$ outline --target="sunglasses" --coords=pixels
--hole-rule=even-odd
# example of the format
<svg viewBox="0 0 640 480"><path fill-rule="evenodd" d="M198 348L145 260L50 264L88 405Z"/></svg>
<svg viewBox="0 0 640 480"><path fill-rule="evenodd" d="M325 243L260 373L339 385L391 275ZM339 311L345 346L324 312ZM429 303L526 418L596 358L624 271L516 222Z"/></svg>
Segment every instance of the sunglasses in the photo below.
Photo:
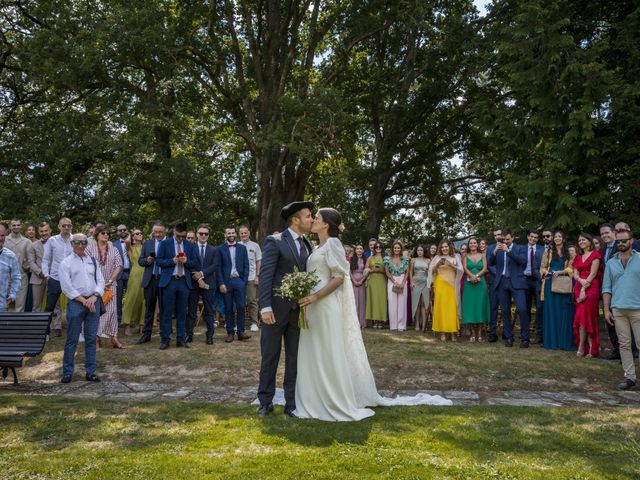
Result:
<svg viewBox="0 0 640 480"><path fill-rule="evenodd" d="M124 229L117 229L117 232L126 232L129 230L126 228L122 228Z"/></svg>
<svg viewBox="0 0 640 480"><path fill-rule="evenodd" d="M207 232L198 232L198 235L203 236L209 236L209 233Z"/></svg>
<svg viewBox="0 0 640 480"><path fill-rule="evenodd" d="M86 240L73 240L71 243L74 245L82 245L86 246L88 243L88 241Z"/></svg>
<svg viewBox="0 0 640 480"><path fill-rule="evenodd" d="M617 228L619 229L615 229L615 233L626 233L631 231L625 228Z"/></svg>
<svg viewBox="0 0 640 480"><path fill-rule="evenodd" d="M142 235L142 232L133 232L133 235Z"/></svg>
<svg viewBox="0 0 640 480"><path fill-rule="evenodd" d="M109 232L107 231L103 231L98 234L100 235L109 235Z"/></svg>
<svg viewBox="0 0 640 480"><path fill-rule="evenodd" d="M60 227L63 228L71 228L72 226L72 224L61 224Z"/></svg>
<svg viewBox="0 0 640 480"><path fill-rule="evenodd" d="M373 249L378 250L382 250L382 247L381 246L377 246Z"/></svg>
<svg viewBox="0 0 640 480"><path fill-rule="evenodd" d="M615 241L616 244L626 244L630 242L632 240L630 239L620 239Z"/></svg>

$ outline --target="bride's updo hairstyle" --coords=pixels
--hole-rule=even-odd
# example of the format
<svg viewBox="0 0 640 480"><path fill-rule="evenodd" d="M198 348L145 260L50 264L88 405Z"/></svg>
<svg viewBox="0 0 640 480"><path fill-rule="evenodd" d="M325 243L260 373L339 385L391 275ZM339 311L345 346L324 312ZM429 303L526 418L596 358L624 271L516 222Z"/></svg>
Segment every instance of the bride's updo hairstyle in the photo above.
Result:
<svg viewBox="0 0 640 480"><path fill-rule="evenodd" d="M340 233L344 230L344 226L342 225L342 221L341 214L336 210L332 208L322 208L318 210L323 220L323 221L329 225L328 232L330 237L339 237Z"/></svg>

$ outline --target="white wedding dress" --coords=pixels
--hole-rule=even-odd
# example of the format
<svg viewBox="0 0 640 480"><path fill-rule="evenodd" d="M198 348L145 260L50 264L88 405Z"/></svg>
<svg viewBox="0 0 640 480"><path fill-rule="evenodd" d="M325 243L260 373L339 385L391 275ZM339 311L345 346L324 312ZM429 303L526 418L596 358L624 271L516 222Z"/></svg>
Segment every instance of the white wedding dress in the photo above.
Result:
<svg viewBox="0 0 640 480"><path fill-rule="evenodd" d="M343 246L338 238L329 238L325 244L315 250L307 260L307 271L315 271L321 281L314 291L320 290L336 275L344 276L344 283L332 293L307 307L308 329L301 330L298 353L298 364L295 397L296 401L295 416L302 418L311 418L329 421L349 421L360 420L374 415L374 411L365 407L372 406L417 405L452 405L451 401L439 396L434 396L422 393L409 397L384 398L378 394L364 345L356 311L355 300L349 274L349 265L346 261Z"/></svg>

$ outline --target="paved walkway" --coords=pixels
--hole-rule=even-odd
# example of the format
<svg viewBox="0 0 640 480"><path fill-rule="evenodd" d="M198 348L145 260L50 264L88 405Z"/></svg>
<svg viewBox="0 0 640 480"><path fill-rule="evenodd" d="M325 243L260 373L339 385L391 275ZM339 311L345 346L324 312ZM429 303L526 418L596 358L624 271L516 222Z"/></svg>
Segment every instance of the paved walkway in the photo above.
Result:
<svg viewBox="0 0 640 480"><path fill-rule="evenodd" d="M0 393L23 393L29 395L58 396L77 398L112 399L141 401L150 400L156 401L177 400L204 402L220 404L224 403L249 404L256 398L256 388L242 388L230 386L215 386L183 387L167 384L155 384L111 382L91 383L79 379L67 384L55 382L26 382L16 385L6 382L0 382ZM379 392L384 396L393 397L397 395L413 395L419 392L442 396L452 401L454 405L472 406L483 405L533 406L561 407L566 406L640 406L640 390L580 393L562 392L550 392L510 391L481 394L470 391L430 391L398 390Z"/></svg>

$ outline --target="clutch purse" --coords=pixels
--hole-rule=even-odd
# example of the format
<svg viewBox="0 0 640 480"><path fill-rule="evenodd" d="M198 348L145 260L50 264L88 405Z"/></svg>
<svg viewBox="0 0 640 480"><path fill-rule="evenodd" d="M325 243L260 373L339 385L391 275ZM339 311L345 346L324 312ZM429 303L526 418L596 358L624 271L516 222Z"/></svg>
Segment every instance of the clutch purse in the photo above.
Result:
<svg viewBox="0 0 640 480"><path fill-rule="evenodd" d="M392 292L397 294L401 294L403 292L404 286L400 286L394 285L392 288Z"/></svg>
<svg viewBox="0 0 640 480"><path fill-rule="evenodd" d="M568 276L553 276L551 284L551 290L553 293L564 294L571 294L573 291L573 285L572 278Z"/></svg>
<svg viewBox="0 0 640 480"><path fill-rule="evenodd" d="M107 305L110 301L116 294L116 293L113 289L107 288L104 292L101 298L102 300L103 305Z"/></svg>

